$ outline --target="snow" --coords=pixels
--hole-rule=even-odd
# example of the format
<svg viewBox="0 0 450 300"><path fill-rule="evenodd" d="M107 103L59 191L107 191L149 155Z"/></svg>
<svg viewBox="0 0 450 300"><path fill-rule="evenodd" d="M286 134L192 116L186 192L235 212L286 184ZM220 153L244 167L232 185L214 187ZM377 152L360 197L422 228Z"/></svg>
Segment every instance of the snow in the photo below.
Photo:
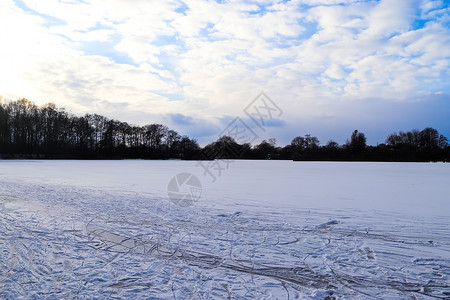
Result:
<svg viewBox="0 0 450 300"><path fill-rule="evenodd" d="M21 298L49 299L93 297L114 299L133 298L182 299L235 298L324 299L328 296L341 299L398 298L426 299L450 297L450 163L364 163L265 161L229 161L215 180L193 161L152 161L134 160L112 161L4 161L0 162L0 299ZM179 173L193 173L202 183L201 197L193 206L181 207L168 200L167 187L172 178Z"/></svg>

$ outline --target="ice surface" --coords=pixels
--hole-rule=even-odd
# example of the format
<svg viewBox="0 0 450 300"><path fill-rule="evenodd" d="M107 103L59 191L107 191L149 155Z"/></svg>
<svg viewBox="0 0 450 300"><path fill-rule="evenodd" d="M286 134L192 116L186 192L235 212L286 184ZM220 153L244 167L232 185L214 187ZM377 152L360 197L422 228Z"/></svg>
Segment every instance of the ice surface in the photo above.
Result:
<svg viewBox="0 0 450 300"><path fill-rule="evenodd" d="M377 298L390 299L409 298L426 299L450 297L450 164L408 163L297 163L285 161L235 161L213 182L195 162L173 161L0 161L0 299L29 298L41 299L86 298L202 299L214 298L303 299L364 299ZM202 197L193 207L178 207L167 199L167 186L172 177L183 172L194 173L203 185Z"/></svg>

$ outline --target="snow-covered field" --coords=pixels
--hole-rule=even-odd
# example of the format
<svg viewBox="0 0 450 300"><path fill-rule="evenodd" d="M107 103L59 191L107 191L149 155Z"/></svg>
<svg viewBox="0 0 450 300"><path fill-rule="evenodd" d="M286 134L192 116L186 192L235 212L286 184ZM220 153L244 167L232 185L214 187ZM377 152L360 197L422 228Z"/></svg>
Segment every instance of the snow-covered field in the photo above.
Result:
<svg viewBox="0 0 450 300"><path fill-rule="evenodd" d="M214 181L196 162L174 161L0 161L0 299L30 298L35 299L88 298L111 299L203 299L218 298L241 299L247 298L312 299L426 299L450 297L450 163L352 163L265 161L230 161ZM172 178L179 173L191 173L197 176L202 186L201 197L193 206L181 207L168 200L167 187Z"/></svg>

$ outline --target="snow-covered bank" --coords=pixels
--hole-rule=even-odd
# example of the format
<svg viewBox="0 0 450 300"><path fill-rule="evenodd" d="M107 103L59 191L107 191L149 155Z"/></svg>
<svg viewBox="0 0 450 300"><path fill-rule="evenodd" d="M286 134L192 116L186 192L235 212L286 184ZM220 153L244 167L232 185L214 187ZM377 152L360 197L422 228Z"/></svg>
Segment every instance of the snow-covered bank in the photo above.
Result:
<svg viewBox="0 0 450 300"><path fill-rule="evenodd" d="M433 297L444 298L450 296L450 206L448 201L450 170L449 164L361 163L312 163L236 161L213 183L193 162L169 161L0 161L0 298L34 297L43 299L68 297L129 298L304 298L323 299L331 293L347 299L374 297L378 298ZM190 172L197 175L203 186L203 196L195 206L179 208L167 199L167 183L179 172Z"/></svg>

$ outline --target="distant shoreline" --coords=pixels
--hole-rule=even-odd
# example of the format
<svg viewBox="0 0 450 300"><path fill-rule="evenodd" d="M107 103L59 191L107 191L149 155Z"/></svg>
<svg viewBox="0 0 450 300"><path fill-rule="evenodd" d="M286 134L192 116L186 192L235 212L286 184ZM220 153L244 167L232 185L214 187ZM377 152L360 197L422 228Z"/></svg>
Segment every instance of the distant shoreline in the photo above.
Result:
<svg viewBox="0 0 450 300"><path fill-rule="evenodd" d="M220 159L292 160L301 161L448 161L450 157L450 148L447 138L430 126L420 131L415 129L407 132L392 132L384 142L375 146L367 145L366 134L357 130L353 131L349 139L342 145L330 139L326 144L321 144L318 138L310 134L294 137L289 145L278 146L275 138L263 140L257 145L255 141L257 137L244 128L234 128L216 136L217 140L201 147L195 138L182 135L162 124L150 124L142 126L130 124L95 114L87 114L80 117L50 103L40 107L25 98L10 102L0 102L0 158L11 159L155 159L209 160Z"/></svg>
<svg viewBox="0 0 450 300"><path fill-rule="evenodd" d="M109 161L107 160L116 161L126 160L137 161L208 161L221 160L244 161L281 161L304 162L381 162L392 163L396 162L415 163L448 163L448 160L358 160L356 159L352 160L348 159L334 160L329 160L325 159L321 160L315 159L272 159L250 158L221 158L209 159L201 158L197 159L193 158L192 159L170 158L128 158L106 157L102 158L62 157L0 157L0 161L13 161L24 160L28 161L35 160L40 160L44 161L53 160L61 160L84 161Z"/></svg>

